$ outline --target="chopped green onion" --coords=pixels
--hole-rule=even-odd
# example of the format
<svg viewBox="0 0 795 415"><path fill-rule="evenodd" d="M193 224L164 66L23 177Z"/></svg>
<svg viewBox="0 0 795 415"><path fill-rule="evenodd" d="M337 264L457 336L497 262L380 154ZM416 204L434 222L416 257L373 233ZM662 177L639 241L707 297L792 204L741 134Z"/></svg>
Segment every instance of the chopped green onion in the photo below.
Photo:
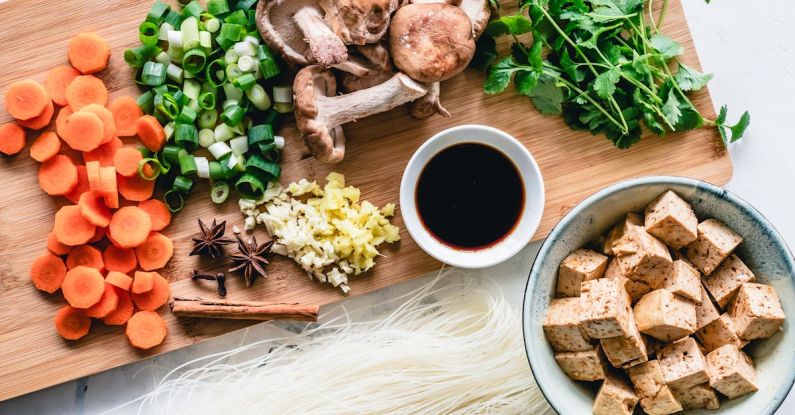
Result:
<svg viewBox="0 0 795 415"><path fill-rule="evenodd" d="M233 49L236 55L240 57L247 56L251 57L255 56L257 52L254 45L246 40L235 43Z"/></svg>
<svg viewBox="0 0 795 415"><path fill-rule="evenodd" d="M226 110L229 107L233 105L238 105L239 103L240 102L236 99L226 99L222 104L222 110Z"/></svg>
<svg viewBox="0 0 795 415"><path fill-rule="evenodd" d="M197 172L197 167L194 156L186 152L185 154L181 154L179 158L180 171L183 176L186 176L194 174Z"/></svg>
<svg viewBox="0 0 795 415"><path fill-rule="evenodd" d="M226 83L227 79L225 69L226 64L224 60L220 59L216 59L206 65L205 70L205 76L207 83L214 87L220 86Z"/></svg>
<svg viewBox="0 0 795 415"><path fill-rule="evenodd" d="M183 93L191 99L197 100L201 91L201 85L199 82L192 80L186 80L184 84L182 89Z"/></svg>
<svg viewBox="0 0 795 415"><path fill-rule="evenodd" d="M240 10L244 10L251 9L257 2L257 0L238 0L237 4L235 6L236 9Z"/></svg>
<svg viewBox="0 0 795 415"><path fill-rule="evenodd" d="M137 104L142 111L147 114L152 114L154 111L154 94L150 91L146 91L137 98L136 101Z"/></svg>
<svg viewBox="0 0 795 415"><path fill-rule="evenodd" d="M178 50L182 51L183 43L183 39L182 32L177 30L170 30L168 33L169 53L173 56L172 52L176 52Z"/></svg>
<svg viewBox="0 0 795 415"><path fill-rule="evenodd" d="M154 60L157 62L167 66L167 67L172 63L171 58L166 51L161 51L155 56Z"/></svg>
<svg viewBox="0 0 795 415"><path fill-rule="evenodd" d="M278 179L281 173L281 168L278 163L276 163L266 160L259 155L255 154L250 155L245 163L246 171L254 174L266 181L272 181Z"/></svg>
<svg viewBox="0 0 795 415"><path fill-rule="evenodd" d="M216 104L216 97L215 93L211 92L202 92L199 97L198 103L201 108L206 110L210 109L214 109Z"/></svg>
<svg viewBox="0 0 795 415"><path fill-rule="evenodd" d="M224 54L224 62L228 65L238 62L239 56L235 53L234 49L228 49Z"/></svg>
<svg viewBox="0 0 795 415"><path fill-rule="evenodd" d="M217 161L210 161L209 164L210 178L215 180L220 179L226 178L228 169L221 163Z"/></svg>
<svg viewBox="0 0 795 415"><path fill-rule="evenodd" d="M179 124L193 124L197 117L197 113L192 109L188 106L184 106L181 112L175 121Z"/></svg>
<svg viewBox="0 0 795 415"><path fill-rule="evenodd" d="M137 170L138 174L142 179L151 181L156 179L161 174L162 170L162 166L160 162L155 158L145 158L139 161ZM146 165L150 165L150 169L151 173L148 175L146 174L144 169Z"/></svg>
<svg viewBox="0 0 795 415"><path fill-rule="evenodd" d="M238 89L233 85L229 83L222 85L226 99L233 99L239 101L243 98L244 92Z"/></svg>
<svg viewBox="0 0 795 415"><path fill-rule="evenodd" d="M268 124L263 124L252 127L248 131L248 143L250 147L264 143L264 144L273 143L274 139L273 131L273 127Z"/></svg>
<svg viewBox="0 0 795 415"><path fill-rule="evenodd" d="M154 103L154 109L155 113L160 115L167 119L172 120L176 118L178 114L179 107L172 95L167 93L165 94L159 94L155 95L153 103Z"/></svg>
<svg viewBox="0 0 795 415"><path fill-rule="evenodd" d="M189 193L192 187L193 183L192 179L182 176L177 176L174 181L172 189L180 192L184 194Z"/></svg>
<svg viewBox="0 0 795 415"><path fill-rule="evenodd" d="M160 63L150 61L144 64L141 78L143 83L150 86L157 86L161 85L165 82L166 74L166 66Z"/></svg>
<svg viewBox="0 0 795 415"><path fill-rule="evenodd" d="M202 147L207 148L215 143L215 136L214 131L208 128L206 128L199 131L199 145Z"/></svg>
<svg viewBox="0 0 795 415"><path fill-rule="evenodd" d="M261 43L259 38L251 35L247 35L244 39L244 41L246 41L250 43L255 46L255 47L260 45L260 43Z"/></svg>
<svg viewBox="0 0 795 415"><path fill-rule="evenodd" d="M186 106L188 108L189 108L197 114L202 111L202 109L199 105L198 101L196 100L190 99Z"/></svg>
<svg viewBox="0 0 795 415"><path fill-rule="evenodd" d="M258 109L263 111L268 109L271 105L270 99L265 90L262 86L258 84L254 84L251 88L245 91L246 95L251 103Z"/></svg>
<svg viewBox="0 0 795 415"><path fill-rule="evenodd" d="M214 128L215 140L218 142L223 142L229 140L235 136L235 134L230 126L224 123L220 123Z"/></svg>
<svg viewBox="0 0 795 415"><path fill-rule="evenodd" d="M197 17L191 16L184 19L180 27L180 30L182 34L182 48L187 51L200 46L198 22Z"/></svg>
<svg viewBox="0 0 795 415"><path fill-rule="evenodd" d="M169 11L164 20L164 22L169 24L170 25L175 28L180 26L183 18L181 14L173 10L169 10Z"/></svg>
<svg viewBox="0 0 795 415"><path fill-rule="evenodd" d="M211 199L214 203L219 204L224 203L227 199L229 195L229 187L227 183L222 181L214 182L210 193Z"/></svg>
<svg viewBox="0 0 795 415"><path fill-rule="evenodd" d="M139 27L139 38L142 44L147 45L156 45L159 39L159 31L158 27L155 23L148 21L144 21Z"/></svg>
<svg viewBox="0 0 795 415"><path fill-rule="evenodd" d="M180 107L184 106L185 105L189 102L190 98L185 95L181 90L177 90L173 95L174 99Z"/></svg>
<svg viewBox="0 0 795 415"><path fill-rule="evenodd" d="M274 103L275 101L274 110L277 112L282 114L287 113L293 111L293 101L292 86L282 85L280 86L274 86L273 91Z"/></svg>
<svg viewBox="0 0 795 415"><path fill-rule="evenodd" d="M205 11L201 5L198 1L194 0L184 6L182 11L182 15L186 17L188 16L197 17L201 15Z"/></svg>
<svg viewBox="0 0 795 415"><path fill-rule="evenodd" d="M217 112L214 108L212 109L208 109L200 113L199 117L198 124L200 128L215 128L217 121L217 116L218 116Z"/></svg>
<svg viewBox="0 0 795 415"><path fill-rule="evenodd" d="M194 48L185 52L183 56L182 63L183 69L187 72L192 74L196 74L204 69L207 57L206 52L202 49L198 48Z"/></svg>
<svg viewBox="0 0 795 415"><path fill-rule="evenodd" d="M256 84L256 80L252 74L245 74L234 79L233 80L233 84L239 89L246 91L250 89Z"/></svg>
<svg viewBox="0 0 795 415"><path fill-rule="evenodd" d="M241 10L239 10L227 15L224 19L225 23L235 24L243 26L247 25L248 21L248 18L245 12Z"/></svg>
<svg viewBox="0 0 795 415"><path fill-rule="evenodd" d="M204 24L205 29L209 32L211 33L215 33L220 29L221 23L217 18L214 18L207 20Z"/></svg>
<svg viewBox="0 0 795 415"><path fill-rule="evenodd" d="M260 44L257 48L257 54L256 56L259 61L259 67L262 74L265 79L268 79L277 75L281 72L278 66L275 58L269 48L265 44Z"/></svg>
<svg viewBox="0 0 795 415"><path fill-rule="evenodd" d="M241 122L246 112L244 108L238 105L232 105L225 109L222 113L220 117L225 124L232 126L236 125Z"/></svg>
<svg viewBox="0 0 795 415"><path fill-rule="evenodd" d="M226 50L233 46L236 42L240 41L244 36L244 26L239 24L229 23L223 23L221 26L220 32L216 39L216 40L221 47Z"/></svg>
<svg viewBox="0 0 795 415"><path fill-rule="evenodd" d="M231 64L228 64L226 68L226 74L228 79L234 82L234 80L243 75L243 73L235 62Z"/></svg>
<svg viewBox="0 0 795 415"><path fill-rule="evenodd" d="M158 40L161 41L167 41L168 37L168 31L173 30L175 30L175 28L169 24L164 22L160 26L158 30Z"/></svg>
<svg viewBox="0 0 795 415"><path fill-rule="evenodd" d="M207 11L211 14L217 16L229 12L230 10L227 0L207 0Z"/></svg>
<svg viewBox="0 0 795 415"><path fill-rule="evenodd" d="M252 72L256 70L258 63L252 56L241 56L238 60L237 64L239 68L242 72Z"/></svg>
<svg viewBox="0 0 795 415"><path fill-rule="evenodd" d="M166 4L159 0L157 0L153 5L148 13L145 21L157 25L161 23L165 18L166 15L171 11L170 6Z"/></svg>
<svg viewBox="0 0 795 415"><path fill-rule="evenodd" d="M167 67L166 71L168 78L176 82L180 83L183 81L183 77L184 71L178 66L171 63Z"/></svg>
<svg viewBox="0 0 795 415"><path fill-rule="evenodd" d="M176 189L172 189L164 194L164 202L169 210L173 213L180 211L184 206L184 198L182 194Z"/></svg>
<svg viewBox="0 0 795 415"><path fill-rule="evenodd" d="M201 178L210 179L209 166L209 160L205 157L194 157L194 161L196 168L196 173L197 177Z"/></svg>
<svg viewBox="0 0 795 415"><path fill-rule="evenodd" d="M232 150L233 154L239 155L243 155L249 150L248 141L248 137L244 136L242 136L231 139L229 143Z"/></svg>
<svg viewBox="0 0 795 415"><path fill-rule="evenodd" d="M170 164L174 164L178 163L180 150L182 150L180 146L170 144L165 146L161 152L162 157L161 162L165 161Z"/></svg>
<svg viewBox="0 0 795 415"><path fill-rule="evenodd" d="M163 127L163 128L165 136L167 141L170 140L173 135L175 128L175 123L176 122L172 121L168 123Z"/></svg>
<svg viewBox="0 0 795 415"><path fill-rule="evenodd" d="M238 193L245 198L256 200L260 199L264 193L265 189L265 184L256 176L250 173L245 173L235 182L235 187Z"/></svg>
<svg viewBox="0 0 795 415"><path fill-rule="evenodd" d="M191 124L181 124L177 123L175 131L175 143L191 151L196 149L198 146L198 131L195 125Z"/></svg>
<svg viewBox="0 0 795 415"><path fill-rule="evenodd" d="M225 156L232 153L231 149L225 142L221 141L217 141L217 142L209 146L208 149L209 151L216 160L219 160Z"/></svg>
<svg viewBox="0 0 795 415"><path fill-rule="evenodd" d="M282 136L274 136L274 142L276 146L279 150L282 150L284 148L285 144L285 138Z"/></svg>
<svg viewBox="0 0 795 415"><path fill-rule="evenodd" d="M227 164L226 164L229 169L235 169L241 171L245 171L244 161L242 157L234 154L231 154L227 160Z"/></svg>
<svg viewBox="0 0 795 415"><path fill-rule="evenodd" d="M139 68L144 66L146 62L156 56L161 52L160 48L154 45L141 45L141 46L125 50L124 55L124 59L127 64L134 68Z"/></svg>
<svg viewBox="0 0 795 415"><path fill-rule="evenodd" d="M201 31L200 30L199 35L200 46L206 50L208 50L212 49L212 34L208 31Z"/></svg>

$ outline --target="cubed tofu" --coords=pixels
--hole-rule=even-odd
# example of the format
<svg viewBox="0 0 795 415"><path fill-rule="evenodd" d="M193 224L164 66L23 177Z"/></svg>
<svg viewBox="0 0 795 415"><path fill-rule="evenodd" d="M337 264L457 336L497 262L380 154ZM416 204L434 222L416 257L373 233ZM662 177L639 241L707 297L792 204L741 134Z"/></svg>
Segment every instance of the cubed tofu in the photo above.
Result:
<svg viewBox="0 0 795 415"><path fill-rule="evenodd" d="M720 314L702 284L701 289L701 302L696 305L696 315L697 319L696 330L698 330L720 317Z"/></svg>
<svg viewBox="0 0 795 415"><path fill-rule="evenodd" d="M630 334L631 312L630 298L620 280L602 278L583 282L580 297L580 324L589 337L596 339L622 336Z"/></svg>
<svg viewBox="0 0 795 415"><path fill-rule="evenodd" d="M710 380L708 372L706 360L698 345L694 339L690 337L686 337L669 344L660 349L657 354L661 369L666 383L673 388L683 389L708 382Z"/></svg>
<svg viewBox="0 0 795 415"><path fill-rule="evenodd" d="M706 288L723 310L727 307L739 288L741 284L755 281L755 276L737 255L732 254L716 269L708 276L702 280Z"/></svg>
<svg viewBox="0 0 795 415"><path fill-rule="evenodd" d="M682 406L684 410L695 410L699 409L716 410L720 408L720 402L717 395L714 390L706 383L702 384L682 389L672 388L673 393Z"/></svg>
<svg viewBox="0 0 795 415"><path fill-rule="evenodd" d="M735 332L734 325L731 317L728 313L724 313L717 319L708 324L696 332L697 337L703 346L706 352L710 352L727 344L733 344L742 349L744 343Z"/></svg>
<svg viewBox="0 0 795 415"><path fill-rule="evenodd" d="M696 240L698 220L691 206L674 192L669 190L661 195L649 204L645 210L645 230L671 247L677 249L681 248Z"/></svg>
<svg viewBox="0 0 795 415"><path fill-rule="evenodd" d="M634 306L634 316L638 329L643 333L663 341L671 341L679 339L695 332L697 320L694 304L664 289L660 289L651 292L642 297Z"/></svg>
<svg viewBox="0 0 795 415"><path fill-rule="evenodd" d="M626 215L622 221L612 227L605 237L603 245L603 253L607 255L614 255L612 247L614 242L622 237L631 226L643 226L643 220L638 214L631 212L626 214Z"/></svg>
<svg viewBox="0 0 795 415"><path fill-rule="evenodd" d="M758 390L756 383L756 375L753 363L750 357L733 344L727 344L709 353L706 358L708 366L710 386L729 398L733 399L746 394L754 392Z"/></svg>
<svg viewBox="0 0 795 415"><path fill-rule="evenodd" d="M620 260L619 258L614 258L610 262L604 275L604 278L613 279L618 279L623 281L625 288L631 299L632 305L636 302L644 295L653 290L652 287L645 283L640 281L634 281L625 276L619 264Z"/></svg>
<svg viewBox="0 0 795 415"><path fill-rule="evenodd" d="M602 384L596 396L592 410L593 415L631 415L638 402L638 398L633 389L627 381L615 374L610 373Z"/></svg>
<svg viewBox="0 0 795 415"><path fill-rule="evenodd" d="M680 259L674 261L669 274L664 277L662 288L667 290L696 304L699 304L701 300L701 275L698 270L686 261Z"/></svg>
<svg viewBox="0 0 795 415"><path fill-rule="evenodd" d="M708 275L712 273L724 259L726 259L743 240L741 236L722 223L714 219L708 219L697 225L698 235L697 239L689 244L686 249L686 256L704 275Z"/></svg>
<svg viewBox="0 0 795 415"><path fill-rule="evenodd" d="M543 323L543 327L547 340L555 351L562 352L587 351L593 349L590 337L580 328L579 313L579 298L575 297L553 299L548 309Z"/></svg>
<svg viewBox="0 0 795 415"><path fill-rule="evenodd" d="M777 332L785 319L785 315L775 289L770 286L752 283L743 283L739 288L729 312L732 318L735 330L741 339L750 340L770 337Z"/></svg>
<svg viewBox="0 0 795 415"><path fill-rule="evenodd" d="M674 413L683 410L682 405L678 402L670 388L666 385L658 360L653 360L636 365L628 370L628 374L639 398L640 405L645 412L650 415L664 415Z"/></svg>
<svg viewBox="0 0 795 415"><path fill-rule="evenodd" d="M601 350L599 345L587 351L567 352L555 353L555 358L558 364L565 373L573 380L586 381L595 381L605 379L608 369L607 362L604 355Z"/></svg>
<svg viewBox="0 0 795 415"><path fill-rule="evenodd" d="M630 331L627 335L601 339L600 341L603 350L607 358L614 367L623 368L628 368L648 360L648 352L642 337L635 324L631 314L630 315Z"/></svg>
<svg viewBox="0 0 795 415"><path fill-rule="evenodd" d="M564 259L559 268L558 278L556 288L556 293L558 297L574 297L579 296L581 284L585 281L597 279L602 277L607 266L608 259L606 256L594 251L586 249L577 249L570 254Z"/></svg>
<svg viewBox="0 0 795 415"><path fill-rule="evenodd" d="M664 278L670 270L672 261L668 248L660 241L645 231L644 227L630 227L622 238L616 241L613 248L623 272L630 279L643 282L655 289L661 287Z"/></svg>

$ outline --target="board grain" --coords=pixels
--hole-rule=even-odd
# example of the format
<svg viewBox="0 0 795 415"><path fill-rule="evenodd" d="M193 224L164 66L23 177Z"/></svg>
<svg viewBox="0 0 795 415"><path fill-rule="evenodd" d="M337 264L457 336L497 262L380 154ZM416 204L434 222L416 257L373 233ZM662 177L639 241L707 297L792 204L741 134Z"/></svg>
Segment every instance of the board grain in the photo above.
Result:
<svg viewBox="0 0 795 415"><path fill-rule="evenodd" d="M404 107L345 126L349 151L343 163L328 166L311 159L294 127L288 125L281 133L286 139L283 182L305 178L322 180L332 169L345 174L350 183L361 188L363 197L379 205L397 200L402 171L414 150L435 132L458 124L486 124L505 130L523 142L538 161L546 183L546 208L536 239L543 238L568 210L592 193L612 183L628 178L656 174L690 176L721 185L731 179L731 161L714 131L702 130L660 137L646 137L630 150L618 151L604 138L569 130L558 117L545 117L536 112L527 98L510 92L486 97L480 90L483 74L469 70L442 85L442 101L453 117L414 121ZM45 195L37 185L37 165L25 151L14 157L0 159L0 320L0 401L188 345L244 327L249 323L218 320L176 319L164 310L170 332L164 344L145 353L129 347L121 328L95 323L89 335L77 342L64 341L54 331L53 316L64 303L60 294L48 295L35 289L29 281L30 260L45 251L45 239L52 228L54 212L67 201ZM69 38L80 31L95 31L109 41L113 51L109 69L98 75L109 86L111 98L139 93L122 58L124 49L137 45L137 27L151 5L151 0L80 0L13 0L0 4L0 45L0 97L11 82L28 78L43 81L48 69L67 62L66 50ZM242 226L242 218L233 200L220 207L210 202L206 184L195 189L184 211L176 215L166 234L175 240L175 256L163 274L171 281L173 295L212 297L213 287L193 284L188 277L192 269L222 270L228 266L187 257L198 219L220 218ZM309 280L291 261L279 259L269 269L270 279L258 281L252 289L244 289L239 278L229 277L230 299L273 301L294 301L312 304L328 304L345 298L336 290ZM437 270L440 265L422 252L401 228L402 242L384 251L374 271L351 281L352 295L359 295ZM672 0L664 32L682 43L686 50L683 62L698 69L698 61L680 2ZM709 119L716 115L707 90L694 95L694 103ZM0 103L0 123L11 120ZM254 233L261 241L267 237L261 229ZM477 197L490 197L486 189ZM403 228L399 216L394 222Z"/></svg>

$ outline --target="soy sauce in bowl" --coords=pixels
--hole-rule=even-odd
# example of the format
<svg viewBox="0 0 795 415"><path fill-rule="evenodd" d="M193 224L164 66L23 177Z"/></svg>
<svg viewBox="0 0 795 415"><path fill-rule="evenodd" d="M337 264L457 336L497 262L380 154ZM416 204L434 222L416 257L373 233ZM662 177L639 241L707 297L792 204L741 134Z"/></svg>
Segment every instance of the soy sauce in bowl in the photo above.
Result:
<svg viewBox="0 0 795 415"><path fill-rule="evenodd" d="M510 159L500 151L488 145L477 143L462 143L445 148L431 158L422 171L417 182L415 198L418 214L425 228L441 243L457 250L474 251L488 248L500 242L515 229L523 213L525 200L524 185L518 169Z"/></svg>

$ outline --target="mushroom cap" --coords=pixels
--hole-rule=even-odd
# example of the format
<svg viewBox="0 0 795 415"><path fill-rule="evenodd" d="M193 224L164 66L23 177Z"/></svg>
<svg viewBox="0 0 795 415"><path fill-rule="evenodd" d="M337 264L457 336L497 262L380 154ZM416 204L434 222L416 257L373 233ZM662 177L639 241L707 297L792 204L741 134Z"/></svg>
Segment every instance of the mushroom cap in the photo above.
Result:
<svg viewBox="0 0 795 415"><path fill-rule="evenodd" d="M304 141L311 152L318 160L326 162L337 162L343 159L345 152L345 136L341 126L328 127L325 120L319 118L320 110L318 103L318 97L327 97L336 95L337 87L336 79L331 71L325 70L320 65L312 65L303 68L298 72L294 80L294 95L296 123L303 136Z"/></svg>
<svg viewBox="0 0 795 415"><path fill-rule="evenodd" d="M390 49L393 61L396 67L418 81L431 83L446 80L463 71L474 56L475 48L472 25L468 16L458 7L446 4L422 3L403 6L394 14L390 27Z"/></svg>
<svg viewBox="0 0 795 415"><path fill-rule="evenodd" d="M471 22L473 31L473 35L476 41L482 34L488 23L491 13L491 9L487 0L461 0L458 6L460 8L467 14Z"/></svg>
<svg viewBox="0 0 795 415"><path fill-rule="evenodd" d="M306 58L311 55L308 45L301 30L293 21L292 16L300 9L310 3L317 3L313 1L297 0L270 0L268 1L259 1L256 11L256 22L263 39L270 47L279 52L281 56L290 63L303 66L312 63Z"/></svg>
<svg viewBox="0 0 795 415"><path fill-rule="evenodd" d="M354 47L352 52L349 56L349 62L358 62L361 67L368 70L364 72L347 71L346 68L339 66L335 68L342 71L339 78L344 92L354 92L360 90L369 88L380 84L392 77L394 73L394 68L392 64L388 49L382 42L369 44Z"/></svg>
<svg viewBox="0 0 795 415"><path fill-rule="evenodd" d="M390 16L398 7L398 0L320 0L320 4L326 13L325 18L329 25L340 38L347 44L362 45L366 43L373 43L379 41L384 35L389 26Z"/></svg>

